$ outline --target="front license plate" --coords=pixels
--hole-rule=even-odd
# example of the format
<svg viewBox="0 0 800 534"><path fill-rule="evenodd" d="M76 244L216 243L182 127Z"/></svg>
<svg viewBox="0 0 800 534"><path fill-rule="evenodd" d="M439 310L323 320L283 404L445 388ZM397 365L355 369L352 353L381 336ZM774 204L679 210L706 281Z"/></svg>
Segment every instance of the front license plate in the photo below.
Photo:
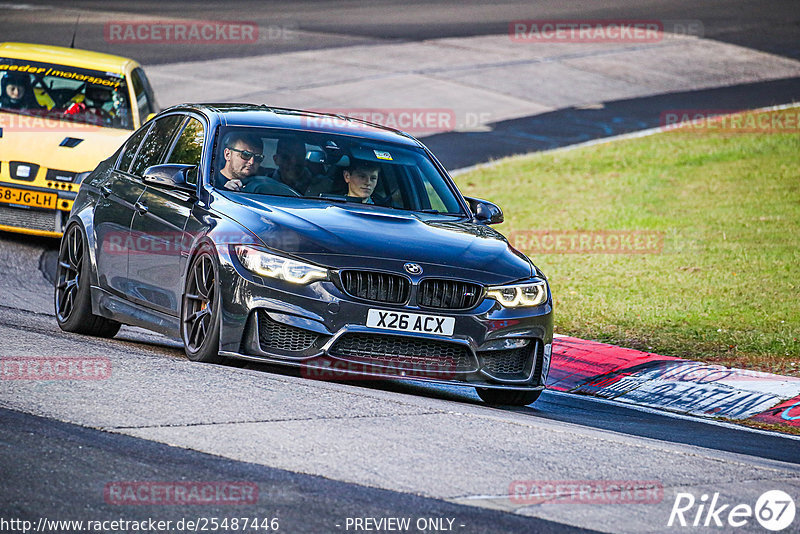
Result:
<svg viewBox="0 0 800 534"><path fill-rule="evenodd" d="M33 191L23 190L5 187L0 187L0 202L28 206L55 209L57 204L57 194Z"/></svg>
<svg viewBox="0 0 800 534"><path fill-rule="evenodd" d="M397 312L374 309L369 309L367 319L367 326L375 328L408 332L417 332L440 335L451 336L454 330L455 318L420 314Z"/></svg>

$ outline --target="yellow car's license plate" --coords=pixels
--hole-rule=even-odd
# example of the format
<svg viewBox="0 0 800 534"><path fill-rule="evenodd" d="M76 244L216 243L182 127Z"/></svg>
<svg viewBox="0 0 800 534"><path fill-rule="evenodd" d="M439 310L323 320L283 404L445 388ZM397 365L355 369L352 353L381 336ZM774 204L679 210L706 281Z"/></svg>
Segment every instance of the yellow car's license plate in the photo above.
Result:
<svg viewBox="0 0 800 534"><path fill-rule="evenodd" d="M14 204L45 208L55 209L57 204L57 194L37 191L31 191L5 187L0 187L0 202Z"/></svg>

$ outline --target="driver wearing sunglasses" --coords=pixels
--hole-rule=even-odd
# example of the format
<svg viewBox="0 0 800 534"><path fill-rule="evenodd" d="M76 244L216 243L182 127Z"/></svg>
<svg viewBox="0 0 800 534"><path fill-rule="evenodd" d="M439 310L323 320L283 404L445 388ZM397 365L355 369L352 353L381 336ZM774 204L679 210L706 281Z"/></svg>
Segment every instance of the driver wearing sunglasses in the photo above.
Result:
<svg viewBox="0 0 800 534"><path fill-rule="evenodd" d="M225 165L219 172L218 184L227 189L236 191L243 190L256 181L255 176L264 158L261 139L257 137L244 134L234 133L226 141L223 154L225 161Z"/></svg>

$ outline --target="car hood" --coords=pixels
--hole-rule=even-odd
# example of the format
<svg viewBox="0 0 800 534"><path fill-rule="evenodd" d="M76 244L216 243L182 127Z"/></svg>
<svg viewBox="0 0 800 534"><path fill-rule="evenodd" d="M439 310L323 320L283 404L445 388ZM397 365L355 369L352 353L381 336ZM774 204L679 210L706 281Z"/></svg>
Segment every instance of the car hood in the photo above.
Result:
<svg viewBox="0 0 800 534"><path fill-rule="evenodd" d="M402 271L403 264L410 262L421 264L427 276L443 275L479 280L485 283L503 283L527 278L532 275L531 265L526 257L511 247L505 238L492 228L454 217L378 208L350 203L331 204L323 201L276 197L261 197L227 194L227 198L241 206L235 218L263 241L270 248L332 268L370 268Z"/></svg>
<svg viewBox="0 0 800 534"><path fill-rule="evenodd" d="M0 112L0 127L3 131L0 140L0 152L4 161L17 161L33 163L42 167L76 172L91 171L101 161L109 157L124 141L132 132L128 130L83 125L70 122ZM60 146L68 138L73 138L81 141L72 147Z"/></svg>

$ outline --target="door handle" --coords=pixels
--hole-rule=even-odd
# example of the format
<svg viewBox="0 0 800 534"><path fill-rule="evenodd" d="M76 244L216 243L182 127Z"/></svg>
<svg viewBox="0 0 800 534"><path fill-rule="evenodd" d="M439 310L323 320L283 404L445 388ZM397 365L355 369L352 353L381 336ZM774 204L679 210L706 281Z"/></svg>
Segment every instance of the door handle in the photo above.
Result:
<svg viewBox="0 0 800 534"><path fill-rule="evenodd" d="M111 189L108 185L105 184L100 187L100 191L103 197L106 198L113 193Z"/></svg>
<svg viewBox="0 0 800 534"><path fill-rule="evenodd" d="M134 205L135 210L141 215L142 215L146 214L149 210L149 208L145 205L140 202L137 201Z"/></svg>

